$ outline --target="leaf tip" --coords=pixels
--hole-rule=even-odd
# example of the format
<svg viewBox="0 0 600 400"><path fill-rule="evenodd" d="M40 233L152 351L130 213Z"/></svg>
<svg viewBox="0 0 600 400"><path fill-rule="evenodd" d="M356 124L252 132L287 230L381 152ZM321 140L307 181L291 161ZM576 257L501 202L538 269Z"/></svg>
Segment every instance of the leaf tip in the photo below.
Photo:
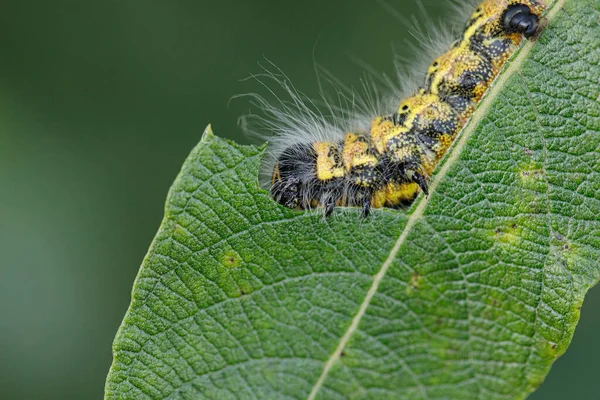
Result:
<svg viewBox="0 0 600 400"><path fill-rule="evenodd" d="M211 143L215 136L213 132L211 124L209 124L205 129L202 135L201 139L201 143L204 143L206 144Z"/></svg>

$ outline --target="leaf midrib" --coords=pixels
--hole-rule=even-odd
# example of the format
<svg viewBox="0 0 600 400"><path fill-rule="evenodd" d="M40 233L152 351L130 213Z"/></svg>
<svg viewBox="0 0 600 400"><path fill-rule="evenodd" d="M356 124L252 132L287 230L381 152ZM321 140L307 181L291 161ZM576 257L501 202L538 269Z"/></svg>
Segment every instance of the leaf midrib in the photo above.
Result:
<svg viewBox="0 0 600 400"><path fill-rule="evenodd" d="M479 106L465 126L458 135L457 139L448 151L448 155L441 163L430 184L430 192L435 192L441 181L447 174L452 166L456 163L463 149L478 125L487 114L493 103L508 80L514 73L518 71L535 44L527 40L507 64L505 68L494 81L491 87L481 101ZM362 318L379 288L380 284L415 225L423 215L429 202L429 197L421 197L414 211L408 216L407 223L378 272L373 278L373 282L350 325L340 340L338 345L325 364L321 374L312 389L307 400L314 400L319 392L335 363L339 360L344 349L357 329ZM555 0L548 8L545 18L550 22L562 8L567 0Z"/></svg>

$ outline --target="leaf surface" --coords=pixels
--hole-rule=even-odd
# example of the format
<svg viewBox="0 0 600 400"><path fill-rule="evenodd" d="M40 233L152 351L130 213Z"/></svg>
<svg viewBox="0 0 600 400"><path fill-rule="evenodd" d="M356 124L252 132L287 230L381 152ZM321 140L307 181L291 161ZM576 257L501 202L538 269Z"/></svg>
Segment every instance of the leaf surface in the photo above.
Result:
<svg viewBox="0 0 600 400"><path fill-rule="evenodd" d="M523 399L539 385L571 341L585 293L600 278L600 3L596 0L558 0L548 14L549 25L536 43L525 45L496 82L433 179L431 196L419 199L410 211L377 210L364 222L356 210L345 210L324 221L319 213L293 211L280 206L258 187L257 176L263 149L224 141L208 130L189 157L169 192L164 219L137 276L130 307L114 342L114 361L105 386L107 399Z"/></svg>

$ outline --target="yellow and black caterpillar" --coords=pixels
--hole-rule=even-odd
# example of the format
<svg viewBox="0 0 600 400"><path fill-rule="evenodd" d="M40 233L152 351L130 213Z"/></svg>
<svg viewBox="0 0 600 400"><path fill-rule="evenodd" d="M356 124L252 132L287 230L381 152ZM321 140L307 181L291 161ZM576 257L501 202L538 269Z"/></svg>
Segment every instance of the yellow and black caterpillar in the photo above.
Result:
<svg viewBox="0 0 600 400"><path fill-rule="evenodd" d="M455 41L450 50L435 60L428 69L423 88L411 97L403 100L395 114L373 118L370 128L358 133L346 133L344 140L300 142L290 145L278 154L272 172L270 193L276 201L288 207L303 209L321 206L328 217L336 206L361 207L364 216L368 215L371 208L388 207L394 208L412 202L421 190L428 195L428 179L503 66L524 38L535 38L541 29L540 18L547 6L542 0L484 0L468 20L461 38Z"/></svg>

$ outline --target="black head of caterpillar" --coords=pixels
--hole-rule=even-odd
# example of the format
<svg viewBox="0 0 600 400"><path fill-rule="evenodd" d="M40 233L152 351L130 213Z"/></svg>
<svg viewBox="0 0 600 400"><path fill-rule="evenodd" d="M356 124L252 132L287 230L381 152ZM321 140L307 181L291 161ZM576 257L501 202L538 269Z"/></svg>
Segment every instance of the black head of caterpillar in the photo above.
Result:
<svg viewBox="0 0 600 400"><path fill-rule="evenodd" d="M271 194L276 201L289 207L304 209L315 207L324 207L326 217L331 214L336 206L360 207L367 216L371 207L397 207L411 202L420 192L429 193L428 179L503 66L524 38L534 38L540 31L540 18L547 5L539 0L484 0L472 15L461 36L449 50L432 63L427 74L424 87L413 96L401 102L396 112L374 118L369 129L360 133L351 133L329 142L316 141L296 144L285 149L277 158L272 177Z"/></svg>
<svg viewBox="0 0 600 400"><path fill-rule="evenodd" d="M521 33L527 38L532 38L537 34L539 27L539 16L533 13L530 7L524 4L518 3L509 6L501 17L503 27L506 32L513 33Z"/></svg>
<svg viewBox="0 0 600 400"><path fill-rule="evenodd" d="M299 143L285 149L278 158L273 173L272 182L270 192L272 197L279 203L291 208L306 208L306 202L318 196L316 192L318 181L315 174L316 154L311 144L303 144Z"/></svg>

